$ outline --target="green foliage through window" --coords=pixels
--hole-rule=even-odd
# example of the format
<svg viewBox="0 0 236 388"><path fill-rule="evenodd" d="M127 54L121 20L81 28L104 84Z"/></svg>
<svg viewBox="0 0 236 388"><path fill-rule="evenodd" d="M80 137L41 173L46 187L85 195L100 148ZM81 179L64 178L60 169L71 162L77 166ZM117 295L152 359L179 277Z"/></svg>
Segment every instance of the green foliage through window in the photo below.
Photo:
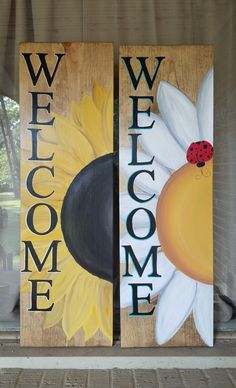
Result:
<svg viewBox="0 0 236 388"><path fill-rule="evenodd" d="M20 147L19 112L19 105L14 101L7 97L0 96L0 192L13 191L16 198L19 196L19 151Z"/></svg>

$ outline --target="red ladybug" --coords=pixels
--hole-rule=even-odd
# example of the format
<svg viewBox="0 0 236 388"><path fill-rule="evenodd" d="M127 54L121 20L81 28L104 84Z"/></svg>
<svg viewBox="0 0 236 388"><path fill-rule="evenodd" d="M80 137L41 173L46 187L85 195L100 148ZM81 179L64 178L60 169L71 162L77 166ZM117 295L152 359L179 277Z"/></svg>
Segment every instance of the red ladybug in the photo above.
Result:
<svg viewBox="0 0 236 388"><path fill-rule="evenodd" d="M186 157L188 162L192 164L196 164L198 168L199 167L203 167L207 161L211 160L213 156L213 148L211 144L207 141L203 140L204 141L192 142L187 151Z"/></svg>

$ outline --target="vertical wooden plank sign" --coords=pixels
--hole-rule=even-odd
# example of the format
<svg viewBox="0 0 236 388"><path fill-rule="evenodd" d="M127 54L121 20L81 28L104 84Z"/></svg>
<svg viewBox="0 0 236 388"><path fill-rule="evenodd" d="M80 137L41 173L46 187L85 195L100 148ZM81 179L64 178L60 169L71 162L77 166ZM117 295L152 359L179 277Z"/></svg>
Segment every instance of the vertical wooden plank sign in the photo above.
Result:
<svg viewBox="0 0 236 388"><path fill-rule="evenodd" d="M25 43L20 46L20 96L21 118L21 198L22 202L21 219L21 278L22 282L21 299L21 345L26 346L108 346L112 344L113 248L113 99L113 49L111 44L97 44L75 43L53 44Z"/></svg>
<svg viewBox="0 0 236 388"><path fill-rule="evenodd" d="M120 50L120 110L120 211L121 341L123 347L148 346L213 346L213 247L212 224L212 172L213 138L213 50L211 46L123 46Z"/></svg>

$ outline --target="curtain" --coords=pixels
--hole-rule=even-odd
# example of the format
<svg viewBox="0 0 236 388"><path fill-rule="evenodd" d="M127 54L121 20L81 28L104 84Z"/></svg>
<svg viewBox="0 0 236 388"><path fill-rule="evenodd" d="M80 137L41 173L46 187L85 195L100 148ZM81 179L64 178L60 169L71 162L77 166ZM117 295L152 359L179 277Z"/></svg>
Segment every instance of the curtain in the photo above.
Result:
<svg viewBox="0 0 236 388"><path fill-rule="evenodd" d="M214 175L214 224L215 282L221 292L226 295L236 304L236 153L236 111L235 107L236 95L236 8L236 2L232 0L1 0L0 25L0 93L18 100L18 43L24 41L38 41L45 42L68 41L108 41L114 43L115 53L115 73L118 78L118 49L121 44L152 44L156 45L177 44L215 44L215 151L214 162L215 166Z"/></svg>

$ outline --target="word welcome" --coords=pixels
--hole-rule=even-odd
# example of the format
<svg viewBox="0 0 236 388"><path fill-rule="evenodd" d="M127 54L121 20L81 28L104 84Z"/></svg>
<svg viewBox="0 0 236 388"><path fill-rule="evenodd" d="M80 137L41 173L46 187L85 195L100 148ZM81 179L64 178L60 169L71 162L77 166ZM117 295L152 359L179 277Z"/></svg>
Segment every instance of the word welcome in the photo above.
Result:
<svg viewBox="0 0 236 388"><path fill-rule="evenodd" d="M48 54L44 53L39 53L35 54L40 64L39 69L35 72L31 59L32 53L22 53L32 83L33 91L28 92L31 96L31 118L27 129L31 134L31 155L28 159L30 168L32 167L32 161L43 162L38 166L29 170L26 180L26 186L29 194L39 201L43 199L43 202L38 202L29 208L26 218L27 229L34 234L39 236L40 243L40 236L48 235L56 228L58 220L58 216L56 211L47 200L54 195L54 190L46 194L42 194L35 189L34 180L35 176L43 171L47 171L49 175L53 178L55 173L52 163L54 157L54 153L43 157L39 155L38 148L38 137L41 130L38 126L53 126L55 119L50 117L51 107L51 103L53 99L53 94L50 90L62 59L65 54L55 54L55 65L53 71L50 72L46 59ZM31 240L24 240L24 268L21 272L32 272L30 264L33 262L38 272L42 272L50 256L51 258L51 268L47 271L51 273L60 272L57 267L58 246L61 240L52 240L43 257L39 257ZM31 306L28 311L52 311L54 303L45 308L39 308L38 303L38 297L49 299L52 280L36 279L28 279L31 284L31 296L30 294ZM39 231L34 221L35 211L40 208L47 208L49 216L49 225L47 230ZM41 77L41 74L45 76L49 91L37 91L35 90ZM38 292L38 284L46 283L48 286L47 292ZM49 116L47 121L39 119L39 112L43 112ZM41 105L40 101L43 95L49 102L45 105Z"/></svg>
<svg viewBox="0 0 236 388"><path fill-rule="evenodd" d="M151 106L144 110L139 108L139 102L144 101L153 103L154 99L154 95L129 95L132 102L132 124L127 128L133 132L127 134L131 141L131 152L129 166L146 166L141 169L137 169L128 179L127 189L129 195L137 204L137 208L131 211L127 218L126 223L127 230L132 239L146 240L151 237L156 231L156 221L152 212L144 206L145 204L154 198L155 194L151 195L147 198L140 197L139 193L134 191L135 181L140 174L147 174L148 178L154 181L156 180L154 169L151 169L154 159L154 155L151 160L143 161L138 161L138 141L141 136L145 136L145 131L152 129L155 121L150 122L149 126L139 126L139 115L150 115ZM131 260L141 280L144 272L149 260L152 260L152 270L148 277L162 277L157 271L157 256L159 245L151 246L142 265L140 263L133 250L132 245L122 245L125 251L125 272L122 277L132 277L129 271L129 265ZM152 77L148 70L146 62L149 57L135 57L139 63L140 69L139 74L135 76L131 63L132 57L121 57L128 73L133 89L137 90L139 85L140 79L144 76L149 91L153 90L152 89L160 66L165 57L156 57L156 66ZM156 307L153 307L150 311L144 312L140 312L138 308L138 303L140 300L147 301L150 305L150 293L145 297L138 297L139 288L144 287L152 291L152 283L145 283L141 281L140 283L129 283L130 289L132 293L132 312L128 315L132 316L145 315L152 315ZM146 235L141 237L136 234L133 224L134 216L139 212L146 212L149 222L149 227Z"/></svg>

